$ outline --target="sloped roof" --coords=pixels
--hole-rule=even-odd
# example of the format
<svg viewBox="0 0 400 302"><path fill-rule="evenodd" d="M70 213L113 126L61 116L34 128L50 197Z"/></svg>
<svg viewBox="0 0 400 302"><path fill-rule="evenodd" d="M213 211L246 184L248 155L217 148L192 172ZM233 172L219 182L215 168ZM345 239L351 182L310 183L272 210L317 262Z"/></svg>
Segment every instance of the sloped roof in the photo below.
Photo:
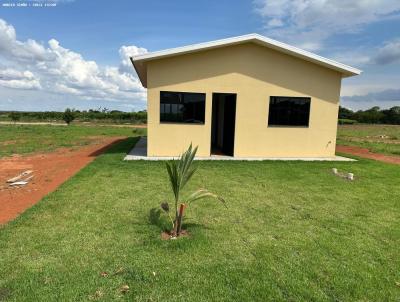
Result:
<svg viewBox="0 0 400 302"><path fill-rule="evenodd" d="M294 56L337 71L341 73L343 77L349 77L361 74L361 70L335 61L318 55L301 49L272 39L256 34L249 34L247 35L239 36L202 43L152 52L131 57L131 61L144 87L147 87L147 62L153 60L175 56L217 48L226 46L246 43L250 42L270 48L286 54Z"/></svg>

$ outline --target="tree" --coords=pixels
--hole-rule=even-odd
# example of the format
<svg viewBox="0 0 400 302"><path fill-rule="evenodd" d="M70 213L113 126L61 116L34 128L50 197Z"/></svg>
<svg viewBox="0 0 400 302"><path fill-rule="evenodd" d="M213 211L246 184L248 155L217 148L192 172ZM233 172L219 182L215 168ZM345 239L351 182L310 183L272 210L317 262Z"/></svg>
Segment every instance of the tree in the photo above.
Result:
<svg viewBox="0 0 400 302"><path fill-rule="evenodd" d="M63 119L67 124L68 126L75 118L75 116L74 111L68 108L67 108L63 114Z"/></svg>
<svg viewBox="0 0 400 302"><path fill-rule="evenodd" d="M185 186L196 172L197 168L192 166L193 161L197 151L197 147L193 148L191 144L188 149L183 153L178 161L173 160L172 162L166 164L167 171L169 176L169 180L174 197L174 219L171 217L169 204L165 202L161 204L161 208L168 214L172 224L172 230L171 234L173 237L177 237L181 234L182 220L185 208L192 202L208 197L214 198L224 203L225 203L224 199L213 193L212 193L205 189L199 189L184 199L185 203L181 203L181 192Z"/></svg>
<svg viewBox="0 0 400 302"><path fill-rule="evenodd" d="M356 118L359 122L366 123L382 123L385 115L382 112L378 106L376 106L364 111L359 111L355 114Z"/></svg>
<svg viewBox="0 0 400 302"><path fill-rule="evenodd" d="M383 110L382 112L385 116L383 122L387 124L395 124L399 125L400 123L400 106L395 106L387 110Z"/></svg>
<svg viewBox="0 0 400 302"><path fill-rule="evenodd" d="M340 106L339 109L339 119L353 119L354 113L353 111L344 107Z"/></svg>
<svg viewBox="0 0 400 302"><path fill-rule="evenodd" d="M15 122L19 121L21 117L21 114L18 112L11 112L9 115L12 121Z"/></svg>

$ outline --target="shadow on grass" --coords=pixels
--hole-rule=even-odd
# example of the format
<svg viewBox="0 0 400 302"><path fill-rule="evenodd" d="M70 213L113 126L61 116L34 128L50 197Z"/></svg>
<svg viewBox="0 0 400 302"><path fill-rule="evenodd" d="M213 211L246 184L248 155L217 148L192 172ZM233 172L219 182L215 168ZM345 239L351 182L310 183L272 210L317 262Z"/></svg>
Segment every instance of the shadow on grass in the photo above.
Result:
<svg viewBox="0 0 400 302"><path fill-rule="evenodd" d="M159 231L170 231L172 227L172 224L166 213L164 213L161 209L157 208L152 208L149 212L149 223L156 226L161 230ZM182 229L188 230L190 232L194 231L197 229L209 229L209 228L201 224L194 223L190 222L186 222L190 219L184 217L184 221L182 225Z"/></svg>
<svg viewBox="0 0 400 302"><path fill-rule="evenodd" d="M149 223L156 226L161 230L159 231L167 231L171 229L172 227L171 221L169 221L169 219L167 216L167 214L164 214L161 209L157 208L151 208L149 212Z"/></svg>
<svg viewBox="0 0 400 302"><path fill-rule="evenodd" d="M120 154L122 153L127 154L134 146L138 141L140 137L140 136L136 137L131 137L124 139L119 139L97 150L90 154L90 156L95 157L96 157L103 154Z"/></svg>
<svg viewBox="0 0 400 302"><path fill-rule="evenodd" d="M126 140L127 139L118 139L114 141L93 152L89 155L92 157L96 157L104 153L106 153L114 146Z"/></svg>
<svg viewBox="0 0 400 302"><path fill-rule="evenodd" d="M8 299L11 295L11 290L5 287L0 287L0 301L4 301L8 300Z"/></svg>

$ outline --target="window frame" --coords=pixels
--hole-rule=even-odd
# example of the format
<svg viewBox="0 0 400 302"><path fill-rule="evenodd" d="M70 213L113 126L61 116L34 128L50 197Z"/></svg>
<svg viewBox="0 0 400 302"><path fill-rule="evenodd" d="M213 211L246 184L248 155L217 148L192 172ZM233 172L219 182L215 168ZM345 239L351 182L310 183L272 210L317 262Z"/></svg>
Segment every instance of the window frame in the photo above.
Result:
<svg viewBox="0 0 400 302"><path fill-rule="evenodd" d="M164 124L193 125L205 125L206 119L206 106L207 94L202 92L198 92L180 91L169 91L161 90L159 96L159 122L160 124ZM161 108L162 104L171 106L176 103L162 103L162 94L165 93L172 93L179 94L182 96L185 94L194 94L203 95L204 97L204 117L202 122L187 122L181 121L183 122L175 121L162 121L161 117L162 115ZM184 104L184 103L185 102L181 103Z"/></svg>
<svg viewBox="0 0 400 302"><path fill-rule="evenodd" d="M312 98L308 96L281 96L273 95L275 96L270 96L269 101L268 113L267 126L273 128L308 128L310 127L311 109L311 104ZM280 124L270 124L271 116L271 102L272 102L274 98L285 98L289 99L302 100L306 99L307 100L309 104L308 113L307 123L304 125L300 125Z"/></svg>

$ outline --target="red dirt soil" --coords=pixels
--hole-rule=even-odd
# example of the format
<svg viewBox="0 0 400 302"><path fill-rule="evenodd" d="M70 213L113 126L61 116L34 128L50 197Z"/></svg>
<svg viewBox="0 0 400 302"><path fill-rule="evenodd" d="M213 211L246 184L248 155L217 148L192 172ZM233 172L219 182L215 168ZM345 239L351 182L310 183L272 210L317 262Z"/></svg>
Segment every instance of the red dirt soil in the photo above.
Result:
<svg viewBox="0 0 400 302"><path fill-rule="evenodd" d="M341 153L345 153L361 157L375 160L393 164L397 164L400 165L400 156L391 155L387 155L383 154L370 152L368 149L354 146L345 146L337 145L336 147L336 151Z"/></svg>
<svg viewBox="0 0 400 302"><path fill-rule="evenodd" d="M126 138L124 137L114 137L112 138L103 138L99 140L94 144L73 150L69 149L59 149L54 152L29 156L16 156L0 158L0 225L11 221L24 211L42 199L44 196L53 191L64 182L75 174L111 146L116 143ZM27 170L33 170L33 179L25 186L17 188L9 186L5 181Z"/></svg>

